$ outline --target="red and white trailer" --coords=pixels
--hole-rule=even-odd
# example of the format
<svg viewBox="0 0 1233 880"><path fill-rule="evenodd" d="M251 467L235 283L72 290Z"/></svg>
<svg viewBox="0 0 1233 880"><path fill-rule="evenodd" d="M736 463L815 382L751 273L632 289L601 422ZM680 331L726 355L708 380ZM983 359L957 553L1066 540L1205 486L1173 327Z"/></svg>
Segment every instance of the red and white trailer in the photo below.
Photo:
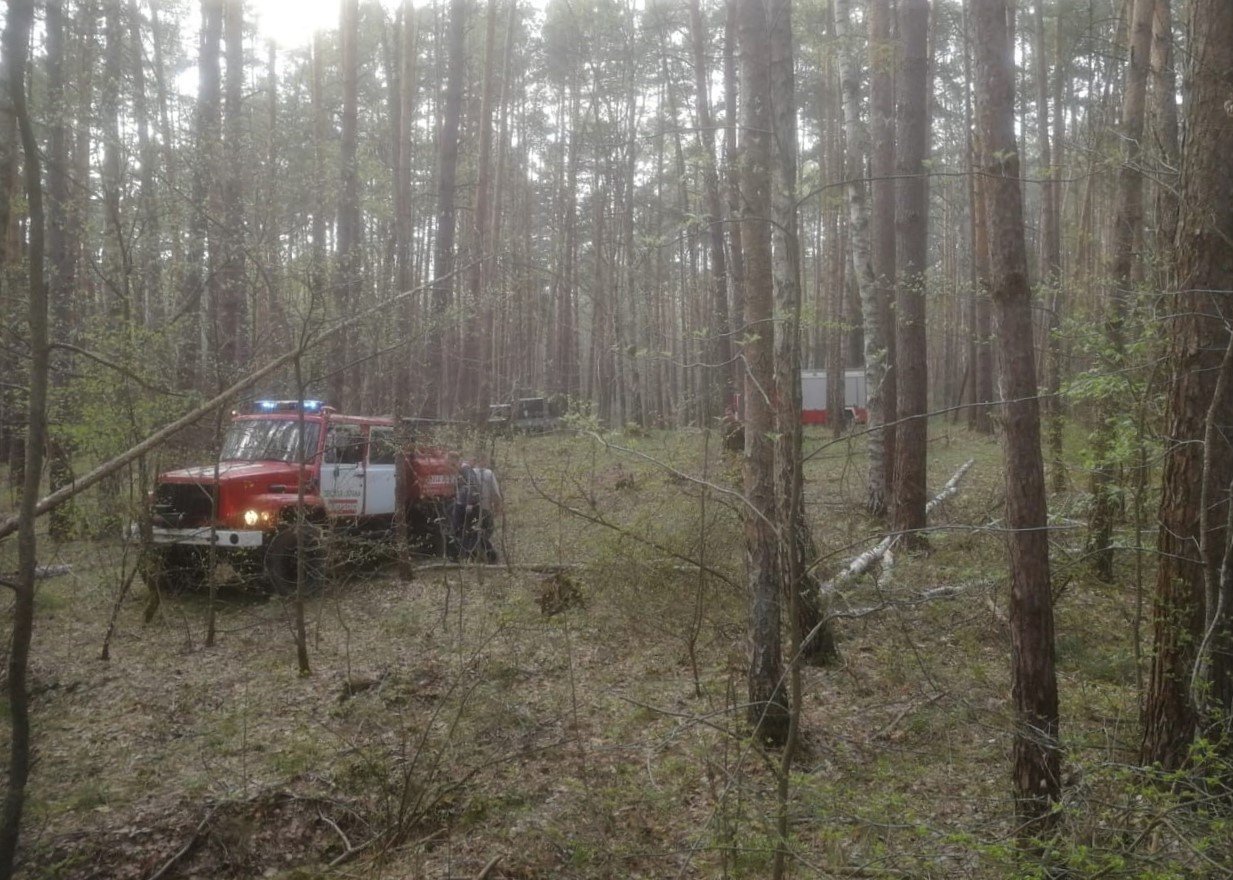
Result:
<svg viewBox="0 0 1233 880"><path fill-rule="evenodd" d="M826 370L801 370L802 394L802 423L808 425L824 425L829 423L828 408L828 379ZM845 419L863 425L868 421L866 375L863 368L845 370L844 376L844 393Z"/></svg>

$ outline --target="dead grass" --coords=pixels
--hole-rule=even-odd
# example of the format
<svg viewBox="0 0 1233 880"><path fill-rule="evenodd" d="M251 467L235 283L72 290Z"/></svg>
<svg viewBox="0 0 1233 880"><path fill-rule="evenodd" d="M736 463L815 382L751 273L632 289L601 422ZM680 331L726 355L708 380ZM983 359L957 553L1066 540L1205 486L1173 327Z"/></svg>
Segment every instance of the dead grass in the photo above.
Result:
<svg viewBox="0 0 1233 880"><path fill-rule="evenodd" d="M610 439L620 450L584 437L556 436L505 441L495 450L509 509L503 545L514 562L568 565L583 601L548 617L541 612L539 575L490 569L436 571L402 583L386 568L342 569L328 591L309 602L312 677L297 677L288 610L280 601L224 592L218 646L203 649L205 599L190 595L167 600L153 625L143 625L144 589L122 600L109 662L98 654L120 579L121 549L87 542L59 549L76 574L41 585L33 670L38 761L32 782L23 873L29 878L122 878L179 877L474 877L497 856L490 878L765 877L774 847L774 775L738 727L745 661L740 532L730 488L736 472L713 437L704 463L702 434L681 432ZM939 512L929 555L895 558L893 573L853 583L834 604L840 614L883 603L883 611L839 622L841 666L805 672L804 746L791 783L793 877L1003 877L1025 872L1009 846L1009 636L1005 620L1005 556L996 528L1001 508L1000 456L993 442L939 425L931 449L930 482L937 487L969 456L979 459L961 494ZM1076 574L1058 601L1058 648L1068 765L1084 780L1071 785L1073 840L1104 849L1114 832L1087 823L1090 803L1132 803L1134 786L1116 778L1136 746L1134 651L1130 638L1131 590L1094 587ZM863 446L810 435L806 500L827 570L877 540L879 525L860 514ZM1203 866L1202 859L1165 847L1109 876L1136 876L1137 867ZM904 605L922 590L945 584L964 588L953 599ZM1058 531L1058 560L1077 539Z"/></svg>

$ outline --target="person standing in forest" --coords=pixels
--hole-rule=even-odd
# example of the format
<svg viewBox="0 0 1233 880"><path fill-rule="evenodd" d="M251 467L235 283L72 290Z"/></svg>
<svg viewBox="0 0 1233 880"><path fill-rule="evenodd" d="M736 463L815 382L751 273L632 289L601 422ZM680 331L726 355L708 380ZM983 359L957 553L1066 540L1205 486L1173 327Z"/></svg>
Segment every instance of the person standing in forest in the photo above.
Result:
<svg viewBox="0 0 1233 880"><path fill-rule="evenodd" d="M473 555L491 564L498 562L498 554L493 541L496 520L503 512L503 499L500 487L494 472L489 466L490 462L486 457L479 456L473 469L479 482L479 500L478 513L474 526L474 538Z"/></svg>
<svg viewBox="0 0 1233 880"><path fill-rule="evenodd" d="M497 554L492 541L495 525L495 517L502 512L502 497L497 479L482 455L475 458L475 464L462 460L459 453L452 451L447 455L451 464L457 467L455 494L450 516L451 528L451 557L455 559L481 559L489 563L497 562Z"/></svg>
<svg viewBox="0 0 1233 880"><path fill-rule="evenodd" d="M469 556L472 544L471 537L474 517L478 507L479 489L477 476L468 461L463 461L459 452L452 450L447 453L447 459L451 470L455 475L455 494L449 509L449 529L448 554L451 559L456 560Z"/></svg>

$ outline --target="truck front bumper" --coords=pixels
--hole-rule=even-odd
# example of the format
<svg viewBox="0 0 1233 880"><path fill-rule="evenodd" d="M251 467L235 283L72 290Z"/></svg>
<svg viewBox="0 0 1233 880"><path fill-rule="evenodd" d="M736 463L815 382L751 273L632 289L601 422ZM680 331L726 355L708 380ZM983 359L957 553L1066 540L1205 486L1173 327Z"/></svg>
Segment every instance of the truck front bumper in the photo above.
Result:
<svg viewBox="0 0 1233 880"><path fill-rule="evenodd" d="M238 530L199 528L171 528L154 526L151 538L154 545L166 545L217 546L221 548L234 548L251 549L260 548L265 543L265 533L258 530ZM130 526L130 538L135 541L141 538L139 525L133 522Z"/></svg>

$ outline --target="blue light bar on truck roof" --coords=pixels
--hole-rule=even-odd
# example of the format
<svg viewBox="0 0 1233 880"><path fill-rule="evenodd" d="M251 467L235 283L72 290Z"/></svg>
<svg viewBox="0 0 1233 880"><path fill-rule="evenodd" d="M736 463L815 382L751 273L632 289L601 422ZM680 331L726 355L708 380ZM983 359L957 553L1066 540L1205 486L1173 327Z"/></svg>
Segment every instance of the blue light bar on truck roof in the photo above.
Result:
<svg viewBox="0 0 1233 880"><path fill-rule="evenodd" d="M324 407L322 400L305 400L301 401L291 400L260 400L255 402L254 407L255 411L263 413L274 412L294 412L301 408L306 412L320 412Z"/></svg>

